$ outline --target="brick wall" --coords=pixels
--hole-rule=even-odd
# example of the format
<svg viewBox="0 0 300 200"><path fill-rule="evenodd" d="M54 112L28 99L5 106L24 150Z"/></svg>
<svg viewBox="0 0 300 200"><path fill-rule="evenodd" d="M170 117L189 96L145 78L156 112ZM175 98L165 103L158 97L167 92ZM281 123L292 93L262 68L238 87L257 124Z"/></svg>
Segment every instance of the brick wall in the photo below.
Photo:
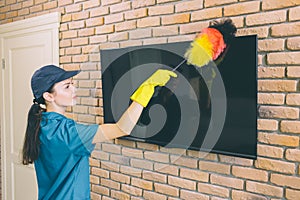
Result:
<svg viewBox="0 0 300 200"><path fill-rule="evenodd" d="M231 199L237 200L246 199L300 199L300 152L299 148L300 130L299 112L300 98L299 88L300 66L300 0L193 0L189 1L167 0L62 0L58 1L38 0L8 0L0 2L0 24L7 23L51 12L60 11L62 15L60 31L60 64L67 69L83 69L77 80L78 92L80 97L79 104L70 110L69 116L81 122L94 123L103 123L102 97L99 50L102 49L191 40L197 32L208 25L209 21L226 17L232 18L238 28L238 35L258 34L258 46L258 92L259 113L258 120L258 160L251 160L214 154L206 154L189 150L166 149L155 145L118 139L106 143L98 144L90 159L92 199L169 199L208 199L212 200Z"/></svg>

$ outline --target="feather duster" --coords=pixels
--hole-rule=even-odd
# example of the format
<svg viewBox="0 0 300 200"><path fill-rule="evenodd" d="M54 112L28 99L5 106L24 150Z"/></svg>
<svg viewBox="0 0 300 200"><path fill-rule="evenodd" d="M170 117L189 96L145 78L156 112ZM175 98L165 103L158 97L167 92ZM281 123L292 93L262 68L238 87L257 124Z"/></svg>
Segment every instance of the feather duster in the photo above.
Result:
<svg viewBox="0 0 300 200"><path fill-rule="evenodd" d="M186 52L184 56L188 63L198 67L201 67L209 63L209 62L217 59L235 36L236 30L237 30L231 19L227 19L220 22L214 21L209 27L202 30L196 37L192 42L189 48Z"/></svg>

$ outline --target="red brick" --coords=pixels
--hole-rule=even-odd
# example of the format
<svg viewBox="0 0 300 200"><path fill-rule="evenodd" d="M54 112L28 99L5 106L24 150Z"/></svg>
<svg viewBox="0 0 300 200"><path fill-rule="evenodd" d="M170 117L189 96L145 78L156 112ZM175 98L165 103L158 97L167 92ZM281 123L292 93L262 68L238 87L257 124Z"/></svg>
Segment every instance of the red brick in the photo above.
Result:
<svg viewBox="0 0 300 200"><path fill-rule="evenodd" d="M300 50L300 37L294 37L292 38L288 38L287 41L287 48L290 50Z"/></svg>
<svg viewBox="0 0 300 200"><path fill-rule="evenodd" d="M209 174L207 172L203 172L198 170L196 170L185 168L181 168L180 171L180 177L182 177L188 179L204 182L208 182L209 178Z"/></svg>
<svg viewBox="0 0 300 200"><path fill-rule="evenodd" d="M154 170L161 173L174 175L177 176L178 176L179 172L179 168L178 167L166 164L158 163L154 163Z"/></svg>
<svg viewBox="0 0 300 200"><path fill-rule="evenodd" d="M114 25L103 25L96 28L96 34L106 34L114 32Z"/></svg>
<svg viewBox="0 0 300 200"><path fill-rule="evenodd" d="M157 151L159 148L159 146L154 144L147 143L141 142L137 142L137 148L143 149L144 150Z"/></svg>
<svg viewBox="0 0 300 200"><path fill-rule="evenodd" d="M282 121L281 121L280 125L281 131L287 133L295 133L299 134L300 132L300 122L298 121L290 121L284 120ZM299 140L296 140L296 138L293 140L295 140L294 142L294 146L297 146L299 144Z"/></svg>
<svg viewBox="0 0 300 200"><path fill-rule="evenodd" d="M109 160L109 154L101 151L97 151L95 150L93 151L91 156L94 158L101 160Z"/></svg>
<svg viewBox="0 0 300 200"><path fill-rule="evenodd" d="M111 13L121 12L122 11L129 10L131 7L131 3L129 0L128 2L124 2L117 4L111 5L109 8Z"/></svg>
<svg viewBox="0 0 300 200"><path fill-rule="evenodd" d="M244 181L241 179L227 177L214 174L212 174L210 178L212 184L220 185L222 186L238 189L243 189Z"/></svg>
<svg viewBox="0 0 300 200"><path fill-rule="evenodd" d="M258 93L258 103L261 104L269 104L280 105L284 104L285 95L284 94L270 93Z"/></svg>
<svg viewBox="0 0 300 200"><path fill-rule="evenodd" d="M92 190L90 194L91 195L91 199L96 200L101 200L101 198L102 198L100 194L94 193Z"/></svg>
<svg viewBox="0 0 300 200"><path fill-rule="evenodd" d="M289 20L292 21L300 20L300 6L293 8L290 9L289 14Z"/></svg>
<svg viewBox="0 0 300 200"><path fill-rule="evenodd" d="M274 131L278 129L278 122L277 120L265 119L258 119L257 127L259 131L260 130Z"/></svg>
<svg viewBox="0 0 300 200"><path fill-rule="evenodd" d="M148 13L150 16L153 15L159 15L170 14L174 13L174 5L162 5L158 6L151 7L148 9Z"/></svg>
<svg viewBox="0 0 300 200"><path fill-rule="evenodd" d="M197 168L198 166L198 161L197 159L189 158L184 157L180 155L171 155L170 160L171 158L171 164L173 164L183 166L190 168Z"/></svg>
<svg viewBox="0 0 300 200"><path fill-rule="evenodd" d="M300 190L300 177L286 176L287 175L277 174L271 174L271 179L270 177L271 182L277 185L281 186L285 186L289 187Z"/></svg>
<svg viewBox="0 0 300 200"><path fill-rule="evenodd" d="M156 37L165 36L178 35L178 27L176 24L175 26L173 25L169 26L161 27L154 27L153 30L153 36Z"/></svg>
<svg viewBox="0 0 300 200"><path fill-rule="evenodd" d="M198 191L205 194L210 194L226 198L229 198L229 189L227 188L222 187L213 185L211 184L202 183L198 183Z"/></svg>
<svg viewBox="0 0 300 200"><path fill-rule="evenodd" d="M85 22L87 27L92 27L99 26L104 24L104 18L102 17L98 17L94 18L91 18L86 20Z"/></svg>
<svg viewBox="0 0 300 200"><path fill-rule="evenodd" d="M130 200L130 195L120 191L111 190L111 195L109 195L115 199Z"/></svg>
<svg viewBox="0 0 300 200"><path fill-rule="evenodd" d="M92 185L91 190L96 193L105 195L109 195L109 189L105 187L98 185Z"/></svg>
<svg viewBox="0 0 300 200"><path fill-rule="evenodd" d="M123 191L130 194L131 195L138 196L142 196L142 194L143 190L139 188L129 185L125 184L122 184L121 189ZM120 198L118 199L122 199L124 198Z"/></svg>
<svg viewBox="0 0 300 200"><path fill-rule="evenodd" d="M109 178L109 174L110 174L108 170L104 170L99 168L93 167L91 169L91 174L97 176L104 178Z"/></svg>
<svg viewBox="0 0 300 200"><path fill-rule="evenodd" d="M137 187L140 188L147 190L153 190L153 182L144 180L143 179L135 178L131 178L131 183L132 185Z"/></svg>
<svg viewBox="0 0 300 200"><path fill-rule="evenodd" d="M246 184L246 190L252 192L261 194L270 195L268 196L282 197L283 193L283 188L270 185L256 182L251 181L247 181Z"/></svg>
<svg viewBox="0 0 300 200"><path fill-rule="evenodd" d="M292 66L290 67L288 67L287 70L287 76L291 78L300 78L300 67Z"/></svg>
<svg viewBox="0 0 300 200"><path fill-rule="evenodd" d="M175 11L176 13L183 12L191 11L195 10L199 10L203 8L203 0L195 0L191 1L185 2L180 2L175 5Z"/></svg>
<svg viewBox="0 0 300 200"><path fill-rule="evenodd" d="M224 6L224 16L234 16L244 14L248 14L258 12L260 9L260 1L252 1L250 2L246 2Z"/></svg>
<svg viewBox="0 0 300 200"><path fill-rule="evenodd" d="M167 183L167 175L166 175L159 173L155 173L157 172L143 170L143 179L148 180L155 182Z"/></svg>
<svg viewBox="0 0 300 200"><path fill-rule="evenodd" d="M154 191L156 192L170 196L173 196L178 197L179 195L179 188L164 184L156 183L154 183Z"/></svg>
<svg viewBox="0 0 300 200"><path fill-rule="evenodd" d="M230 174L230 165L223 164L215 162L199 161L199 169L207 171L219 173L226 174Z"/></svg>
<svg viewBox="0 0 300 200"><path fill-rule="evenodd" d="M284 135L272 133L263 133L259 132L258 135L258 141L259 141L266 144L271 144L280 145L284 146L295 147L299 145L299 137L295 136ZM282 124L281 127L281 131L285 131L286 129Z"/></svg>
<svg viewBox="0 0 300 200"><path fill-rule="evenodd" d="M136 22L137 21L130 20L132 21L127 21L119 23L116 23L115 26L115 31L122 31L134 29L137 27Z"/></svg>
<svg viewBox="0 0 300 200"><path fill-rule="evenodd" d="M260 156L262 156L274 158L283 158L283 153L284 149L279 147L271 146L266 145L258 144L257 149L257 154Z"/></svg>
<svg viewBox="0 0 300 200"><path fill-rule="evenodd" d="M181 14L175 14L166 16L162 16L161 19L161 21L162 25L180 24L189 22L190 20L190 14L188 13L185 13Z"/></svg>
<svg viewBox="0 0 300 200"><path fill-rule="evenodd" d="M202 10L196 11L194 11L191 15L191 19L192 23L194 21L198 21L202 20L215 18L222 17L222 8L218 7L216 8L210 8Z"/></svg>
<svg viewBox="0 0 300 200"><path fill-rule="evenodd" d="M205 21L206 22L197 22L185 24L180 25L180 34L186 34L195 33L199 33L202 29L207 27L209 24L209 23ZM192 39L193 40L194 39L194 35ZM184 36L186 37L188 38L188 36ZM191 39L187 39L190 40L191 40Z"/></svg>
<svg viewBox="0 0 300 200"><path fill-rule="evenodd" d="M90 44L97 44L102 43L107 41L107 36L105 35L102 35L98 36L93 36L89 37L90 40Z"/></svg>
<svg viewBox="0 0 300 200"><path fill-rule="evenodd" d="M299 109L297 108L281 106L260 106L259 111L259 116L263 118L272 118L289 119L295 119L299 118Z"/></svg>
<svg viewBox="0 0 300 200"><path fill-rule="evenodd" d="M253 160L249 159L236 157L223 155L219 155L219 158L220 162L231 164L237 165L248 166L252 166L253 164Z"/></svg>
<svg viewBox="0 0 300 200"><path fill-rule="evenodd" d="M159 26L160 24L160 17L158 17L154 16L156 17L152 17L142 18L137 20L137 27L142 27L140 28L146 27L150 27Z"/></svg>
<svg viewBox="0 0 300 200"><path fill-rule="evenodd" d="M120 42L120 48L133 47L140 46L144 45L143 44L141 40L128 40Z"/></svg>
<svg viewBox="0 0 300 200"><path fill-rule="evenodd" d="M285 191L286 197L287 199L290 200L295 200L299 198L300 194L300 190L295 190L287 188L286 189L286 193Z"/></svg>
<svg viewBox="0 0 300 200"><path fill-rule="evenodd" d="M286 20L286 17L287 15L285 10L279 10L281 11L276 11L260 13L251 15L248 15L246 18L246 25L249 26L262 25L278 23L287 21Z"/></svg>
<svg viewBox="0 0 300 200"><path fill-rule="evenodd" d="M272 51L280 51L284 50L285 40L283 39L266 39L262 40L259 40L258 43L258 51L262 52L267 51L267 52Z"/></svg>
<svg viewBox="0 0 300 200"><path fill-rule="evenodd" d="M119 3L122 1L120 0L101 0L101 4L102 6L107 5L109 5Z"/></svg>
<svg viewBox="0 0 300 200"><path fill-rule="evenodd" d="M285 156L287 160L293 161L300 162L300 150L298 149L287 149L285 153Z"/></svg>
<svg viewBox="0 0 300 200"><path fill-rule="evenodd" d="M237 30L237 34L236 34L237 36L250 35L258 35L256 36L260 39L263 38L267 38L269 34L269 27L264 27L265 26L261 27L246 28L242 28Z"/></svg>
<svg viewBox="0 0 300 200"><path fill-rule="evenodd" d="M143 197L145 198L143 199L150 200L156 199L163 200L167 200L167 197L165 195L159 194L155 192L148 191L144 191Z"/></svg>
<svg viewBox="0 0 300 200"><path fill-rule="evenodd" d="M288 105L292 105L299 106L300 104L300 94L293 93L291 94L287 94L286 98L286 102Z"/></svg>
<svg viewBox="0 0 300 200"><path fill-rule="evenodd" d="M124 17L123 13L118 13L116 14L111 14L104 17L105 24L109 24L119 22L124 21Z"/></svg>
<svg viewBox="0 0 300 200"><path fill-rule="evenodd" d="M41 5L35 5L37 6L33 6L29 8L30 12L30 13L34 13L39 12L43 10L43 6Z"/></svg>
<svg viewBox="0 0 300 200"><path fill-rule="evenodd" d="M32 0L26 0L28 1L23 1L22 4L23 9L24 8L33 6L34 5L34 1ZM6 2L6 5L8 5L8 2ZM11 7L13 6L12 4ZM8 11L7 9L6 11Z"/></svg>
<svg viewBox="0 0 300 200"><path fill-rule="evenodd" d="M123 146L134 148L136 147L136 142L135 142L128 140L119 139L115 139L115 144L117 144Z"/></svg>
<svg viewBox="0 0 300 200"><path fill-rule="evenodd" d="M29 13L29 8L24 8L22 9L17 11L18 15L19 16L28 15Z"/></svg>
<svg viewBox="0 0 300 200"><path fill-rule="evenodd" d="M267 197L251 193L245 192L246 191L241 191L233 190L232 193L232 200L267 200Z"/></svg>
<svg viewBox="0 0 300 200"><path fill-rule="evenodd" d="M109 12L109 11L108 7L102 7L101 5L101 7L93 9L90 11L90 17L102 16L108 14Z"/></svg>
<svg viewBox="0 0 300 200"><path fill-rule="evenodd" d="M273 65L290 64L294 65L295 64L300 64L300 52L279 52L277 53L269 53L267 56L267 60L268 64Z"/></svg>
<svg viewBox="0 0 300 200"><path fill-rule="evenodd" d="M65 6L69 4L72 4L73 2L73 0L61 0L59 1L58 2L58 6L61 7Z"/></svg>
<svg viewBox="0 0 300 200"><path fill-rule="evenodd" d="M131 159L131 166L138 168L144 169L153 170L153 162L139 159Z"/></svg>
<svg viewBox="0 0 300 200"><path fill-rule="evenodd" d="M128 37L128 32L117 32L119 33L115 33L108 35L108 41L112 41L115 42L117 41L128 40L129 36Z"/></svg>
<svg viewBox="0 0 300 200"><path fill-rule="evenodd" d="M287 0L283 1L273 0L263 0L262 3L262 9L265 10L282 9L280 8L291 7L296 5L300 5L299 1L297 0Z"/></svg>
<svg viewBox="0 0 300 200"><path fill-rule="evenodd" d="M50 1L52 2L48 2L44 4L43 5L43 9L45 10L49 10L57 7L57 1Z"/></svg>
<svg viewBox="0 0 300 200"><path fill-rule="evenodd" d="M133 10L125 12L125 19L127 20L136 19L144 17L148 16L147 15L147 9L145 8L141 8L139 9Z"/></svg>
<svg viewBox="0 0 300 200"><path fill-rule="evenodd" d="M209 196L207 195L202 194L198 192L195 192L181 189L180 192L180 197L185 200L209 200Z"/></svg>
<svg viewBox="0 0 300 200"><path fill-rule="evenodd" d="M158 5L159 4L161 3L165 3L177 1L179 0L157 0Z"/></svg>
<svg viewBox="0 0 300 200"><path fill-rule="evenodd" d="M293 80L259 80L258 83L258 91L275 92L295 92L297 89L297 82Z"/></svg>
<svg viewBox="0 0 300 200"><path fill-rule="evenodd" d="M143 45L147 45L158 44L163 44L167 43L167 38L146 38L148 39L143 39Z"/></svg>
<svg viewBox="0 0 300 200"><path fill-rule="evenodd" d="M152 160L158 162L163 162L168 163L169 161L169 155L164 153L154 152L144 152L144 158L150 160Z"/></svg>
<svg viewBox="0 0 300 200"><path fill-rule="evenodd" d="M264 170L255 169L246 167L233 166L232 169L232 173L234 176L246 179L253 180L261 181L266 182L268 181L268 173Z"/></svg>
<svg viewBox="0 0 300 200"><path fill-rule="evenodd" d="M120 165L109 161L101 161L101 167L102 169L106 169L110 171L112 171L119 172L120 168Z"/></svg>
<svg viewBox="0 0 300 200"><path fill-rule="evenodd" d="M276 37L287 36L296 36L300 34L300 22L295 22L293 23L288 23L277 25L272 26L271 29L271 35Z"/></svg>
<svg viewBox="0 0 300 200"><path fill-rule="evenodd" d="M187 189L192 190L196 190L196 181L187 180L182 178L172 176L168 176L168 184L174 186Z"/></svg>
<svg viewBox="0 0 300 200"><path fill-rule="evenodd" d="M295 164L293 163L283 161L272 159L262 158L258 158L255 163L255 166L258 168L273 171L289 174L293 174L295 171Z"/></svg>
<svg viewBox="0 0 300 200"><path fill-rule="evenodd" d="M207 0L209 1L205 1L204 4L205 7L212 7L221 5L235 3L239 1L237 0L221 0L223 1L217 0Z"/></svg>
<svg viewBox="0 0 300 200"><path fill-rule="evenodd" d="M141 177L142 175L142 170L140 169L135 168L126 166L121 166L120 168L120 172L124 174L125 174L136 177Z"/></svg>
<svg viewBox="0 0 300 200"><path fill-rule="evenodd" d="M135 0L137 1L132 1L132 8L137 9L135 8L145 7L152 6L156 4L156 1L154 0Z"/></svg>
<svg viewBox="0 0 300 200"><path fill-rule="evenodd" d="M66 6L65 9L66 13L70 13L82 11L82 4L74 4L72 5Z"/></svg>

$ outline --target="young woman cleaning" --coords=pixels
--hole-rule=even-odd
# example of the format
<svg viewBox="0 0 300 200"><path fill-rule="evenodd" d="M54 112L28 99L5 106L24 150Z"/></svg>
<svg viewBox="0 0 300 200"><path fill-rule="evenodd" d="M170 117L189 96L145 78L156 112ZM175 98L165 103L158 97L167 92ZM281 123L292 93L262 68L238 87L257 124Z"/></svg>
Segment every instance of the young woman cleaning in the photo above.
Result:
<svg viewBox="0 0 300 200"><path fill-rule="evenodd" d="M68 71L53 65L47 65L37 70L33 75L31 81L31 86L34 98L33 103L28 114L28 120L23 149L23 165L34 163L38 185L38 200L90 200L89 165L89 157L94 148L95 143L117 138L122 136L129 135L136 124L141 114L144 107L146 107L152 96L156 86L164 86L169 80L171 76L176 77L176 73L166 70L158 70L145 81L134 93L130 98L134 101L115 124L87 125L80 124L64 116L67 107L72 106L76 104L76 89L73 85L72 78L81 71Z"/></svg>

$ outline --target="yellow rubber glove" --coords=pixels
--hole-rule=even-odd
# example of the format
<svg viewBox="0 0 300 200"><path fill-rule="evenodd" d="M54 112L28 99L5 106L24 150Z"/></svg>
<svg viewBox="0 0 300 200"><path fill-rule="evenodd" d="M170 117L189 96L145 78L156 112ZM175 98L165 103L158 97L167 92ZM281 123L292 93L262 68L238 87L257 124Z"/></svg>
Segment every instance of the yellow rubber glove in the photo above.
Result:
<svg viewBox="0 0 300 200"><path fill-rule="evenodd" d="M152 97L154 93L154 88L157 86L164 86L169 80L171 76L173 77L177 77L177 74L171 71L167 70L159 69L150 76L147 80L143 82L140 86L134 93L131 97L131 100L135 101L140 104L144 107L146 107Z"/></svg>

